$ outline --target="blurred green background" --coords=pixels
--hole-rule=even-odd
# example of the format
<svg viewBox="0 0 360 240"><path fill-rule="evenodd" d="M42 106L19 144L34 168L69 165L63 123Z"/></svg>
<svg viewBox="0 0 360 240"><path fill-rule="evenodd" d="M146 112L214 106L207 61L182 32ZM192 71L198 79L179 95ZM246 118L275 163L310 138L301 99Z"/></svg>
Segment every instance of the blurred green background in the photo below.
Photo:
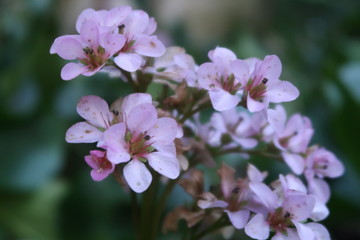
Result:
<svg viewBox="0 0 360 240"><path fill-rule="evenodd" d="M132 239L129 198L111 177L100 183L93 182L89 176L89 168L83 161L83 157L94 146L70 144L65 143L64 137L66 129L80 119L75 110L76 104L83 95L93 94L101 96L110 102L118 97L129 93L129 89L117 79L112 79L100 74L90 78L79 77L67 83L60 79L60 71L65 62L57 56L49 54L49 49L55 37L65 34L74 34L76 17L84 8L107 9L120 5L128 4L145 10L158 21L158 34L167 45L180 45L195 57L198 64L207 61L207 52L217 46L227 47L233 50L239 58L256 57L262 58L269 54L277 54L283 62L282 79L290 80L300 89L301 95L295 102L285 104L290 112L299 112L310 117L315 129L314 143L319 143L335 153L346 165L346 174L339 179L331 180L332 196L329 203L330 215L323 223L329 230L333 239L352 240L360 239L360 22L360 0L339 1L335 0L155 0L148 1L51 0L0 0L0 162L0 239L85 239L89 240Z"/></svg>

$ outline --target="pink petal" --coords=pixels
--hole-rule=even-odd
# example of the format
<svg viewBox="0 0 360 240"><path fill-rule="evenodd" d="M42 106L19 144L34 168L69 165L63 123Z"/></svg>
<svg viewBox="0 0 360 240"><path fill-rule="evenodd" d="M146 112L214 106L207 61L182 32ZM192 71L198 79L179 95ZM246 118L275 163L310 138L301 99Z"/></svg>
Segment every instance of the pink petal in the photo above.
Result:
<svg viewBox="0 0 360 240"><path fill-rule="evenodd" d="M264 179L266 175L265 174L260 172L254 165L250 164L248 164L247 173L247 175L250 181L253 182L262 182Z"/></svg>
<svg viewBox="0 0 360 240"><path fill-rule="evenodd" d="M89 8L84 10L83 10L78 17L76 23L76 29L78 33L80 33L81 27L86 20L89 19L97 17L96 15L97 15L96 11L93 9Z"/></svg>
<svg viewBox="0 0 360 240"><path fill-rule="evenodd" d="M200 65L197 71L198 79L198 83L200 87L209 90L221 87L218 81L220 81L220 70L217 65L213 63L208 62Z"/></svg>
<svg viewBox="0 0 360 240"><path fill-rule="evenodd" d="M277 232L273 238L270 240L300 240L300 239L296 231L293 229L288 228L286 231L286 233L284 234L280 232Z"/></svg>
<svg viewBox="0 0 360 240"><path fill-rule="evenodd" d="M283 152L282 155L283 158L286 163L291 169L294 173L299 175L299 174L303 173L305 166L305 161L301 155Z"/></svg>
<svg viewBox="0 0 360 240"><path fill-rule="evenodd" d="M141 37L137 38L137 39L133 47L135 52L141 55L152 57L159 57L163 55L165 53L166 49L163 43L154 36L150 36L142 35Z"/></svg>
<svg viewBox="0 0 360 240"><path fill-rule="evenodd" d="M270 228L268 224L265 219L264 215L261 214L257 214L246 224L245 229L245 233L252 238L255 239L261 240L269 238Z"/></svg>
<svg viewBox="0 0 360 240"><path fill-rule="evenodd" d="M155 107L151 104L140 104L135 107L131 110L129 114L126 118L126 122L127 126L129 129L133 134L134 135L145 132L151 128L156 124L157 120L157 112Z"/></svg>
<svg viewBox="0 0 360 240"><path fill-rule="evenodd" d="M235 60L231 62L230 66L230 70L235 76L237 78L240 80L240 83L245 84L248 79L249 79L250 75L249 68L246 62L242 60Z"/></svg>
<svg viewBox="0 0 360 240"><path fill-rule="evenodd" d="M91 20L85 20L81 26L80 32L80 36L81 36L83 40L91 49L96 50L98 50L97 49L99 45L99 30L98 26L96 22Z"/></svg>
<svg viewBox="0 0 360 240"><path fill-rule="evenodd" d="M250 211L248 210L241 210L234 212L229 211L225 210L226 214L227 213L230 220L232 224L236 229L240 229L244 228L247 223L248 220L250 215Z"/></svg>
<svg viewBox="0 0 360 240"><path fill-rule="evenodd" d="M225 65L229 66L231 61L233 61L236 59L236 55L230 50L226 48L221 47L217 47L213 50L209 51L208 55L209 57L212 61L221 65Z"/></svg>
<svg viewBox="0 0 360 240"><path fill-rule="evenodd" d="M247 96L247 107L250 112L258 112L262 110L266 107L268 106L266 105L265 104L265 103L257 101L252 98L251 97L249 93Z"/></svg>
<svg viewBox="0 0 360 240"><path fill-rule="evenodd" d="M83 65L84 64L69 62L71 63L68 63L62 68L61 73L61 78L64 80L70 80L78 76L79 75L84 73L88 71L88 70L87 66Z"/></svg>
<svg viewBox="0 0 360 240"><path fill-rule="evenodd" d="M109 56L110 57L116 53L121 50L121 49L124 45L126 41L126 37L125 39L124 35L118 34L108 34L108 32L105 36L101 36L101 38L100 45L104 47L106 52Z"/></svg>
<svg viewBox="0 0 360 240"><path fill-rule="evenodd" d="M304 224L312 230L316 237L316 240L331 240L330 235L327 229L322 225L318 223L306 223L308 224Z"/></svg>
<svg viewBox="0 0 360 240"><path fill-rule="evenodd" d="M149 22L149 17L147 13L141 10L133 10L131 14L132 15L129 15L124 24L125 24L125 33L130 37L128 38L132 38L132 36L136 34L140 34L144 32Z"/></svg>
<svg viewBox="0 0 360 240"><path fill-rule="evenodd" d="M278 103L283 102L287 102L295 100L299 96L299 92L297 88L291 83L287 81L273 80L275 81L268 82L268 85L266 95L269 99L270 102Z"/></svg>
<svg viewBox="0 0 360 240"><path fill-rule="evenodd" d="M329 200L330 196L330 188L327 182L322 179L312 178L314 179L308 180L308 183L309 193L316 196L317 199L322 202L325 203Z"/></svg>
<svg viewBox="0 0 360 240"><path fill-rule="evenodd" d="M102 132L95 127L91 125L86 122L80 122L75 124L68 129L66 133L66 141L69 143L93 143L98 141L102 138L103 132Z"/></svg>
<svg viewBox="0 0 360 240"><path fill-rule="evenodd" d="M152 16L150 19L149 17L149 22L146 29L145 29L143 33L147 35L150 35L154 33L156 29L157 25L157 23L156 23L154 18Z"/></svg>
<svg viewBox="0 0 360 240"><path fill-rule="evenodd" d="M310 218L314 221L321 221L328 217L329 213L329 210L325 204L325 203L322 202L316 199L315 204L315 205L311 214Z"/></svg>
<svg viewBox="0 0 360 240"><path fill-rule="evenodd" d="M125 135L126 127L124 123L119 123L110 127L104 134L104 143L107 147L107 156L108 160L115 164L116 164L129 161L131 157L129 153L127 148L127 144L125 141Z"/></svg>
<svg viewBox="0 0 360 240"><path fill-rule="evenodd" d="M130 6L120 6L122 7L111 8L113 9L109 10L108 14L105 19L105 24L108 26L120 26L125 19L131 12L132 10Z"/></svg>
<svg viewBox="0 0 360 240"><path fill-rule="evenodd" d="M59 55L62 58L66 60L71 60L84 57L84 53L82 45L77 38L71 35L66 35L56 38L55 40L51 47L50 52L51 54L55 53Z"/></svg>
<svg viewBox="0 0 360 240"><path fill-rule="evenodd" d="M203 209L212 208L226 208L228 205L228 203L224 201L220 200L217 199L213 194L209 192L204 192L206 193L202 193L199 198L200 198L197 203L199 207Z"/></svg>
<svg viewBox="0 0 360 240"><path fill-rule="evenodd" d="M138 105L143 104L152 104L152 98L150 94L144 93L133 93L124 98L121 108L122 113L126 116L124 117L128 116L131 110Z"/></svg>
<svg viewBox="0 0 360 240"><path fill-rule="evenodd" d="M110 127L110 124L114 118L114 116L112 112L110 112L109 107L105 100L97 96L91 95L87 96L82 97L77 105L77 110L78 114L86 120L92 125L106 129Z"/></svg>
<svg viewBox="0 0 360 240"><path fill-rule="evenodd" d="M272 210L277 208L277 202L278 200L276 194L266 185L264 183L250 182L249 185L249 187L251 190L268 209L268 210Z"/></svg>
<svg viewBox="0 0 360 240"><path fill-rule="evenodd" d="M105 157L106 153L106 152L98 150L94 150L90 151L90 153L92 155L88 155L84 157L85 161L90 167L94 169L98 169L99 167L99 162L95 161L94 162L94 158L101 158Z"/></svg>
<svg viewBox="0 0 360 240"><path fill-rule="evenodd" d="M242 146L243 148L248 149L254 148L257 145L258 141L256 140L251 138L247 138L241 137L232 136L233 140L234 140Z"/></svg>
<svg viewBox="0 0 360 240"><path fill-rule="evenodd" d="M240 99L238 96L230 94L230 93L222 89L212 89L214 90L209 90L209 94L211 102L215 110L222 111L228 110L237 106L237 105L240 101Z"/></svg>
<svg viewBox="0 0 360 240"><path fill-rule="evenodd" d="M134 159L128 163L124 168L123 173L125 179L132 190L138 193L140 193L144 191L149 187L152 180L152 178L151 174L147 168L146 168L145 164L140 161L136 159Z"/></svg>
<svg viewBox="0 0 360 240"><path fill-rule="evenodd" d="M275 55L267 55L262 62L257 64L256 67L256 75L262 76L262 80L264 78L270 79L268 80L278 79L280 76L282 69L282 65L280 59Z"/></svg>
<svg viewBox="0 0 360 240"><path fill-rule="evenodd" d="M143 61L142 57L139 55L135 53L121 53L113 59L115 60L114 61L118 66L126 71L130 72L134 72L139 69Z"/></svg>
<svg viewBox="0 0 360 240"><path fill-rule="evenodd" d="M164 118L157 119L157 120L154 126L147 131L147 136L148 134L151 138L150 142L155 142L159 144L168 144L174 140L177 134L178 130L178 126L176 122L173 118L164 117Z"/></svg>
<svg viewBox="0 0 360 240"><path fill-rule="evenodd" d="M176 157L176 155L173 155L167 154L163 152L154 152L147 155L146 156L149 162L149 164L154 170L167 177L171 179L175 179L179 176L180 170L179 162Z"/></svg>
<svg viewBox="0 0 360 240"><path fill-rule="evenodd" d="M267 111L268 115L268 119L269 123L274 129L277 135L280 135L284 131L286 119L286 113L284 107L281 105L276 105L275 109L268 109Z"/></svg>
<svg viewBox="0 0 360 240"><path fill-rule="evenodd" d="M307 195L289 195L285 200L283 204L284 209L289 212L292 216L292 219L298 221L302 221L310 217L311 214L315 205L315 201L314 197Z"/></svg>
<svg viewBox="0 0 360 240"><path fill-rule="evenodd" d="M292 221L296 228L299 236L300 238L300 240L315 240L315 235L311 228L301 223L294 221Z"/></svg>

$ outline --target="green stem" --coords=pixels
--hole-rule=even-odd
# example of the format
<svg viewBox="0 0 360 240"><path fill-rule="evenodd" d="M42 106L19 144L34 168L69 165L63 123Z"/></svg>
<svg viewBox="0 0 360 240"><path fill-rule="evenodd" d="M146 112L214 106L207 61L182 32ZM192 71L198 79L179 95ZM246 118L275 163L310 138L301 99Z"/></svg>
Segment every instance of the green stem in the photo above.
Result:
<svg viewBox="0 0 360 240"><path fill-rule="evenodd" d="M217 156L232 153L246 153L251 155L255 155L268 158L274 159L283 162L283 158L280 155L276 154L268 153L264 151L252 150L246 150L239 148L232 148L224 150L214 153L214 156Z"/></svg>
<svg viewBox="0 0 360 240"><path fill-rule="evenodd" d="M130 190L131 192L130 191L131 200L133 220L133 225L135 233L136 239L139 240L143 239L141 235L141 231L139 231L139 211L138 204L137 195L134 191Z"/></svg>
<svg viewBox="0 0 360 240"><path fill-rule="evenodd" d="M231 224L229 220L225 217L224 216L222 217L212 225L196 235L190 240L200 240L200 239L208 234L218 230Z"/></svg>

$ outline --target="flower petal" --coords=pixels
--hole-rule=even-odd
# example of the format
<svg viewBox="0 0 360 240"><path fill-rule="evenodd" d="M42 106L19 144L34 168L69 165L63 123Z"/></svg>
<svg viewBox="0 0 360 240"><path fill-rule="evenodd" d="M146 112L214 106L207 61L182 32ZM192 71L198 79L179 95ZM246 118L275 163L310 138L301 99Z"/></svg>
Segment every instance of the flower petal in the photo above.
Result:
<svg viewBox="0 0 360 240"><path fill-rule="evenodd" d="M132 190L138 193L140 193L146 190L149 186L151 184L152 178L151 174L147 168L146 168L145 164L140 161L136 159L134 159L128 163L124 168L123 173L124 177Z"/></svg>
<svg viewBox="0 0 360 240"><path fill-rule="evenodd" d="M79 75L84 73L88 71L88 70L87 66L83 65L84 64L69 62L71 63L68 63L62 68L61 73L61 78L64 80L70 80L78 76Z"/></svg>
<svg viewBox="0 0 360 240"><path fill-rule="evenodd" d="M292 221L296 228L299 236L300 238L300 240L315 240L315 235L311 228L306 226L307 225L294 221Z"/></svg>
<svg viewBox="0 0 360 240"><path fill-rule="evenodd" d="M137 134L142 133L148 130L154 126L156 124L157 120L157 112L155 108L152 104L140 104L135 107L130 111L128 116L126 116L126 122L128 129L132 132L134 136Z"/></svg>
<svg viewBox="0 0 360 240"><path fill-rule="evenodd" d="M305 166L305 161L301 155L283 152L282 155L283 158L286 163L296 175L297 173L298 175L303 173Z"/></svg>
<svg viewBox="0 0 360 240"><path fill-rule="evenodd" d="M141 55L152 57L159 57L163 55L165 53L166 49L163 43L159 40L158 40L156 36L149 36L143 35L137 39L133 47L135 52Z"/></svg>
<svg viewBox="0 0 360 240"><path fill-rule="evenodd" d="M133 93L124 98L121 106L121 110L125 117L129 115L130 111L135 107L141 104L152 104L152 98L150 94L144 93Z"/></svg>
<svg viewBox="0 0 360 240"><path fill-rule="evenodd" d="M96 50L98 50L97 49L99 45L99 30L98 25L95 21L88 19L86 19L81 26L80 31L80 35L83 40L91 49Z"/></svg>
<svg viewBox="0 0 360 240"><path fill-rule="evenodd" d="M233 108L237 106L237 105L240 101L240 99L238 96L230 94L230 93L222 89L212 89L214 90L209 90L209 94L211 102L215 110L222 111L228 110Z"/></svg>
<svg viewBox="0 0 360 240"><path fill-rule="evenodd" d="M247 99L247 107L250 112L258 112L262 110L266 107L267 107L267 103L266 105L265 103L254 100L250 95L251 94L248 94Z"/></svg>
<svg viewBox="0 0 360 240"><path fill-rule="evenodd" d="M292 219L298 221L302 221L310 217L311 214L315 205L315 199L313 196L305 195L289 195L285 200L283 204L284 209L292 215Z"/></svg>
<svg viewBox="0 0 360 240"><path fill-rule="evenodd" d="M160 152L154 152L147 155L146 156L149 162L149 164L154 170L167 177L171 179L174 179L178 177L180 173L180 167L179 162L174 154L169 154L164 152L158 151Z"/></svg>
<svg viewBox="0 0 360 240"><path fill-rule="evenodd" d="M139 55L135 53L120 53L119 55L114 58L114 62L121 68L129 72L134 72L139 69L143 61L142 57Z"/></svg>
<svg viewBox="0 0 360 240"><path fill-rule="evenodd" d="M327 229L322 225L318 223L308 223L304 225L308 226L307 227L311 228L316 237L316 240L331 240L330 235Z"/></svg>
<svg viewBox="0 0 360 240"><path fill-rule="evenodd" d="M110 127L110 124L114 117L113 113L109 111L109 107L106 101L101 98L97 96L91 95L87 96L82 97L77 105L77 110L78 114L86 120L92 125L106 129Z"/></svg>
<svg viewBox="0 0 360 240"><path fill-rule="evenodd" d="M159 119L158 118L154 126L148 130L146 134L150 136L150 140L151 142L155 142L158 144L168 144L174 140L177 134L178 130L178 126L176 122L173 118L164 117Z"/></svg>
<svg viewBox="0 0 360 240"><path fill-rule="evenodd" d="M59 55L62 58L66 60L71 60L84 57L84 53L82 45L76 37L71 35L66 35L56 38L55 40L51 47L50 52L51 54L55 53Z"/></svg>
<svg viewBox="0 0 360 240"><path fill-rule="evenodd" d="M232 224L236 229L240 229L244 228L247 223L248 220L250 215L250 211L248 210L241 210L234 212L230 212L232 211L225 210L226 214L227 213L230 220Z"/></svg>
<svg viewBox="0 0 360 240"><path fill-rule="evenodd" d="M91 125L86 122L78 122L69 128L66 133L66 141L69 143L93 143L98 141L102 138L103 132L102 132L95 127Z"/></svg>
<svg viewBox="0 0 360 240"><path fill-rule="evenodd" d="M268 82L266 95L269 99L270 102L278 103L283 102L287 102L295 100L299 95L299 90L291 83L287 81L273 80L275 81Z"/></svg>
<svg viewBox="0 0 360 240"><path fill-rule="evenodd" d="M246 224L245 229L245 233L252 238L260 240L266 239L269 237L270 229L269 225L266 221L264 215L259 213L260 214L257 214Z"/></svg>
<svg viewBox="0 0 360 240"><path fill-rule="evenodd" d="M268 209L268 210L272 210L277 208L277 200L278 200L276 195L268 186L263 183L255 182L250 182L249 185L249 187L251 190Z"/></svg>
<svg viewBox="0 0 360 240"><path fill-rule="evenodd" d="M129 153L127 148L127 144L125 141L125 135L126 127L124 123L119 123L110 127L104 134L104 145L106 146L107 150L107 157L112 163L116 164L129 161L131 157Z"/></svg>

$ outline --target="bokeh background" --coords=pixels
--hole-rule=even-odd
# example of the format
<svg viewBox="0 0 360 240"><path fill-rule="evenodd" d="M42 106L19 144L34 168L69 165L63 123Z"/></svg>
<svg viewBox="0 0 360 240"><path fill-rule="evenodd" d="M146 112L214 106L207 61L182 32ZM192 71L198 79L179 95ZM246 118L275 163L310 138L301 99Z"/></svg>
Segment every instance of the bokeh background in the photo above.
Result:
<svg viewBox="0 0 360 240"><path fill-rule="evenodd" d="M324 222L335 240L355 240L360 238L360 0L221 0L151 0L147 1L101 0L0 0L0 204L0 239L24 239L28 240L43 239L83 239L92 240L133 239L129 198L112 177L100 183L93 182L89 176L89 169L82 159L92 146L65 144L64 135L67 128L80 119L75 110L76 103L84 95L93 94L101 96L109 101L129 93L129 89L119 81L100 74L90 78L79 77L72 81L66 82L60 79L60 70L65 62L57 56L49 54L49 49L54 39L59 35L76 33L74 25L78 14L85 8L105 9L124 4L143 9L156 18L158 25L158 35L168 45L181 45L200 63L207 61L207 52L219 45L232 49L239 58L256 57L262 58L269 54L277 54L283 62L282 79L290 80L300 89L301 95L295 102L285 104L289 112L299 112L310 117L316 130L313 142L317 142L334 152L346 167L346 174L339 179L331 180L332 196L329 203L330 215ZM244 239L236 235L232 239ZM174 195L171 202L176 203Z"/></svg>

